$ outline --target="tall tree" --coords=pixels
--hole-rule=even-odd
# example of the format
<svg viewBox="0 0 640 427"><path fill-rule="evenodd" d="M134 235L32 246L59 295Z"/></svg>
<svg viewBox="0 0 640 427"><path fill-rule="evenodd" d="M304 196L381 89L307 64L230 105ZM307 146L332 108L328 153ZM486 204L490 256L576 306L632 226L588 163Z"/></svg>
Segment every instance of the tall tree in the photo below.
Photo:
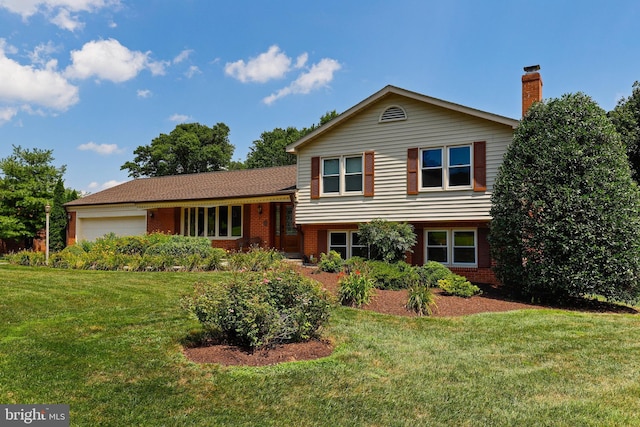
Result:
<svg viewBox="0 0 640 427"><path fill-rule="evenodd" d="M21 239L28 246L30 241L45 224L45 217L44 206L52 201L54 188L65 172L66 166L56 167L51 164L54 160L52 150L30 149L23 149L19 146L13 146L13 154L4 159L0 160L0 169L4 175L0 180L0 238L7 239Z"/></svg>
<svg viewBox="0 0 640 427"><path fill-rule="evenodd" d="M302 135L301 131L293 127L285 129L277 128L271 131L266 131L262 133L259 140L255 140L247 156L246 164L248 169L276 166L290 165L296 163L296 156L286 152L286 146L298 140Z"/></svg>
<svg viewBox="0 0 640 427"><path fill-rule="evenodd" d="M247 156L246 165L247 168L258 168L276 166L281 166L295 164L297 159L295 155L286 152L286 146L298 140L338 116L337 112L334 110L324 114L320 119L319 124L314 124L310 127L299 130L294 127L288 127L287 129L277 128L271 131L266 131L261 134L260 139L254 141Z"/></svg>
<svg viewBox="0 0 640 427"><path fill-rule="evenodd" d="M632 178L624 147L618 134L603 110L585 94L575 94L533 105L520 123L498 173L492 197L490 240L496 275L504 285L522 297L538 300L552 300L594 294L621 301L635 301L640 294L640 191Z"/></svg>
<svg viewBox="0 0 640 427"><path fill-rule="evenodd" d="M135 178L145 176L150 177L215 171L226 169L229 165L235 148L229 141L229 135L230 129L223 123L218 123L211 128L198 123L178 124L170 134L161 134L152 140L150 145L139 146L134 151L135 157L133 162L129 161L121 166L121 170L129 169L129 176Z"/></svg>
<svg viewBox="0 0 640 427"><path fill-rule="evenodd" d="M59 178L54 189L51 207L50 222L50 249L53 251L61 251L66 245L66 234L67 222L66 211L63 205L68 201L62 178L61 180Z"/></svg>
<svg viewBox="0 0 640 427"><path fill-rule="evenodd" d="M636 81L633 86L632 95L619 101L613 111L609 112L609 116L611 120L620 134L625 145L630 164L636 181L640 181L640 82Z"/></svg>

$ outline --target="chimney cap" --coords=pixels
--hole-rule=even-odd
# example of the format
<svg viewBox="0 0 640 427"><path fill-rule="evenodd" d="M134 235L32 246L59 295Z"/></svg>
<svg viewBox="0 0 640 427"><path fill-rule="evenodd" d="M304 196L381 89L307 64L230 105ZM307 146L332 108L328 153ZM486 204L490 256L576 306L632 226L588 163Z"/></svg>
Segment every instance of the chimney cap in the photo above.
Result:
<svg viewBox="0 0 640 427"><path fill-rule="evenodd" d="M540 70L540 65L534 65L530 66L526 66L524 67L524 71L527 73L532 73Z"/></svg>

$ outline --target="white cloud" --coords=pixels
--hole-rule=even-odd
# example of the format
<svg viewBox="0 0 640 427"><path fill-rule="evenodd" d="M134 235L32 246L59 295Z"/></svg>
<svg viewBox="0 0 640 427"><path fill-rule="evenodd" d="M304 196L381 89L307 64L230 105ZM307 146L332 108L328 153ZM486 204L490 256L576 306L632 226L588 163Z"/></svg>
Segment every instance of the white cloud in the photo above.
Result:
<svg viewBox="0 0 640 427"><path fill-rule="evenodd" d="M116 153L122 153L123 149L119 148L117 144L97 144L93 142L87 142L89 143L79 145L77 148L82 151L93 151L101 155L108 155Z"/></svg>
<svg viewBox="0 0 640 427"><path fill-rule="evenodd" d="M169 121L181 123L185 123L186 121L190 119L190 117L186 115L178 114L176 113L169 117Z"/></svg>
<svg viewBox="0 0 640 427"><path fill-rule="evenodd" d="M124 183L125 181L110 180L102 184L102 189L107 189Z"/></svg>
<svg viewBox="0 0 640 427"><path fill-rule="evenodd" d="M23 65L5 56L5 40L0 38L0 108L14 108L18 106L27 112L32 109L31 104L60 111L64 111L79 101L78 88L70 83L57 69L57 61L50 60L40 67Z"/></svg>
<svg viewBox="0 0 640 427"><path fill-rule="evenodd" d="M295 69L296 68L300 68L304 67L308 59L308 55L306 52L301 55L299 55L296 61Z"/></svg>
<svg viewBox="0 0 640 427"><path fill-rule="evenodd" d="M187 60L191 53L193 53L193 50L189 49L185 49L176 56L173 60L173 64L176 64L184 61Z"/></svg>
<svg viewBox="0 0 640 427"><path fill-rule="evenodd" d="M225 73L230 76L244 83L249 82L258 82L263 83L270 80L284 77L286 73L290 70L292 60L285 54L280 49L276 44L269 48L267 52L261 54L245 63L244 59L225 65Z"/></svg>
<svg viewBox="0 0 640 427"><path fill-rule="evenodd" d="M149 69L154 75L163 74L166 63L162 62L154 62L149 59L150 52L131 51L114 39L107 40L91 41L86 43L81 50L75 50L71 52L72 63L65 71L65 75L72 78L86 79L95 76L101 80L108 80L114 82L123 82L135 78L143 69Z"/></svg>
<svg viewBox="0 0 640 427"><path fill-rule="evenodd" d="M4 108L0 108L0 126L1 126L5 123L9 122L18 113L18 109L13 107L6 107Z"/></svg>
<svg viewBox="0 0 640 427"><path fill-rule="evenodd" d="M314 90L327 86L333 80L333 76L336 71L340 70L341 66L339 62L333 59L325 58L318 63L313 65L309 71L302 74L293 82L288 86L269 96L263 99L263 102L268 105L281 98L293 94L307 94Z"/></svg>
<svg viewBox="0 0 640 427"><path fill-rule="evenodd" d="M0 7L22 16L25 20L38 13L42 14L54 24L61 28L71 31L85 27L84 23L80 22L78 16L72 16L71 13L79 13L81 12L94 13L104 8L113 7L118 7L120 4L120 0L0 0Z"/></svg>
<svg viewBox="0 0 640 427"><path fill-rule="evenodd" d="M195 75L198 74L202 74L201 70L196 66L191 65L189 68L185 74L185 75L187 78L191 78Z"/></svg>
<svg viewBox="0 0 640 427"><path fill-rule="evenodd" d="M94 181L89 184L88 184L87 188L90 190L104 190L121 184L127 181L108 180L110 181L105 182L102 184L99 183Z"/></svg>
<svg viewBox="0 0 640 427"><path fill-rule="evenodd" d="M58 48L54 44L52 41L46 43L42 43L35 47L33 51L28 53L28 56L33 64L44 65L49 61L52 54L57 52Z"/></svg>
<svg viewBox="0 0 640 427"><path fill-rule="evenodd" d="M137 96L140 98L148 98L152 96L153 95L151 91L147 89L140 89L138 90L137 91Z"/></svg>
<svg viewBox="0 0 640 427"><path fill-rule="evenodd" d="M84 28L85 24L79 21L78 16L71 16L71 12L66 9L60 9L57 15L51 19L51 22L56 25L60 28L68 30L72 32L78 29Z"/></svg>

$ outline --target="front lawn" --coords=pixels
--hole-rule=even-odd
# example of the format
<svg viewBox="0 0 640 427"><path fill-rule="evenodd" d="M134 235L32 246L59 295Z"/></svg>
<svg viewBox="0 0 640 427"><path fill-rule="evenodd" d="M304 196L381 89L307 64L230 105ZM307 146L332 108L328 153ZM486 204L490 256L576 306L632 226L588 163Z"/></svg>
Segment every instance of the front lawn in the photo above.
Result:
<svg viewBox="0 0 640 427"><path fill-rule="evenodd" d="M179 300L197 280L216 280L221 273L137 273L60 270L0 265L0 403L65 403L71 406L71 424L81 426L203 426L222 425L299 426L530 425L640 425L640 317L632 315L587 314L552 310L533 310L475 315L461 318L402 318L337 306L326 334L337 346L332 356L324 359L257 368L193 364L181 354L180 340L200 325L179 308Z"/></svg>

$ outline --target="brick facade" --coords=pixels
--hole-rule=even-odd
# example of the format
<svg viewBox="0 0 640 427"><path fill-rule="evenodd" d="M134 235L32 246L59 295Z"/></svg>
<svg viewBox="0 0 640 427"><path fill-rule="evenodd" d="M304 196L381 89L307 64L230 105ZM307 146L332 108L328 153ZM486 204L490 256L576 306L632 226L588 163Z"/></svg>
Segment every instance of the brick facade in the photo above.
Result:
<svg viewBox="0 0 640 427"><path fill-rule="evenodd" d="M478 267L451 267L452 272L465 276L469 280L476 283L499 284L492 269L492 264L489 251L488 234L488 222L453 222L421 223L413 224L417 239L416 245L413 252L407 254L406 261L413 265L422 265L424 261L424 230L431 228L477 228L478 243ZM303 238L303 255L309 259L312 255L318 260L320 254L328 251L328 230L357 230L357 224L314 224L301 226Z"/></svg>
<svg viewBox="0 0 640 427"><path fill-rule="evenodd" d="M151 209L147 211L147 233L159 232L169 234L180 234L180 219L181 217L180 208L160 208L158 209Z"/></svg>

